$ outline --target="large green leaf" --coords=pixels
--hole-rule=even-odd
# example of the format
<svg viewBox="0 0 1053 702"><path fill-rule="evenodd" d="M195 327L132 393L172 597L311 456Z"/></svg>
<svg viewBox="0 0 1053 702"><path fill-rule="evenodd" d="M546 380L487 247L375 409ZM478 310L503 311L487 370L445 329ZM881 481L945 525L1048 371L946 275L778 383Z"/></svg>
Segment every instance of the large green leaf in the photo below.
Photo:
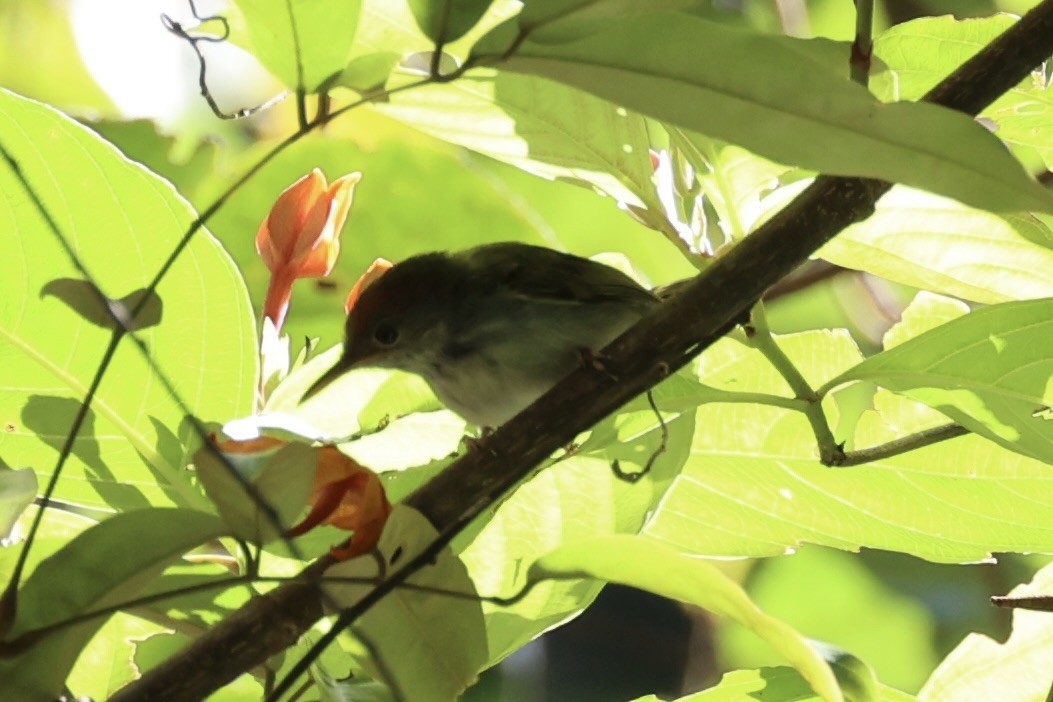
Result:
<svg viewBox="0 0 1053 702"><path fill-rule="evenodd" d="M919 98L945 76L974 55L1016 22L1016 18L1004 13L985 18L958 20L951 16L921 18L894 26L874 39L874 53L888 67L888 71L870 84L880 98L890 100L913 100ZM996 135L1007 143L1036 149L1050 165L1053 161L1053 102L1040 68L1031 77L1023 81L981 112L981 116L994 122Z"/></svg>
<svg viewBox="0 0 1053 702"><path fill-rule="evenodd" d="M281 539L305 508L314 483L318 462L318 448L302 443L291 443L286 445L248 453L225 453L222 458L215 449L203 447L194 455L195 468L206 490L231 534L252 543L265 544ZM253 493L245 488L246 482L254 488ZM262 510L262 503L269 507L269 513ZM240 479L231 472L238 471Z"/></svg>
<svg viewBox="0 0 1053 702"><path fill-rule="evenodd" d="M998 700L1002 702L1036 702L1047 698L1051 682L1049 663L1053 658L1053 631L1050 627L1050 613L1018 610L1014 613L1012 632L1006 641L1000 642L981 634L970 634L954 649L934 672L918 695L919 702L970 702L974 700ZM1049 596L1053 590L1053 566L1047 566L1038 572L1031 582L1015 588L1009 595L1015 597Z"/></svg>
<svg viewBox="0 0 1053 702"><path fill-rule="evenodd" d="M462 36L472 28L488 10L492 0L407 0L419 26L424 34L434 41L446 43L454 41Z"/></svg>
<svg viewBox="0 0 1053 702"><path fill-rule="evenodd" d="M347 63L362 8L362 0L285 0L269 2L259 2L252 0L237 0L236 4L242 13L256 57L287 86L297 89L301 76L304 89L309 92L317 91L341 73Z"/></svg>
<svg viewBox="0 0 1053 702"><path fill-rule="evenodd" d="M652 0L646 3L640 3L633 0L535 0L525 5L516 22L521 31L529 32L534 40L546 43L556 43L593 33L608 20L619 20L640 15L646 15L661 11L694 8L701 6L700 0Z"/></svg>
<svg viewBox="0 0 1053 702"><path fill-rule="evenodd" d="M805 541L853 551L863 546L904 552L939 562L979 561L998 551L1053 552L1053 501L1048 499L1052 477L1048 464L1009 451L983 438L968 436L851 468L828 468L819 464L816 445L807 421L798 413L766 405L708 405L699 408L691 456L644 532L694 553L739 557L783 554ZM853 448L871 447L946 422L946 418L924 405L881 390L874 396L874 409L863 414L852 436L835 436ZM719 388L780 394L788 389L761 356L727 339L704 353L699 362L701 380ZM847 336L819 331L777 338L781 346L814 386L851 368L859 353ZM830 398L824 404L829 413L837 409Z"/></svg>
<svg viewBox="0 0 1053 702"><path fill-rule="evenodd" d="M654 190L651 180L653 170L647 153L650 140L644 118L607 101L544 78L485 69L474 71L451 83L425 86L393 95L390 101L376 108L434 136L458 144L548 178L590 185L618 200L641 205Z"/></svg>
<svg viewBox="0 0 1053 702"><path fill-rule="evenodd" d="M499 66L506 70L551 78L676 125L735 143L772 160L832 174L875 177L936 192L989 210L1052 210L1053 198L1028 176L996 138L966 116L937 106L919 103L880 104L866 89L831 71L796 40L761 35L716 24L690 15L672 13L605 21L598 32L556 44L527 39ZM481 58L493 60L504 51L502 27L490 39L481 39Z"/></svg>
<svg viewBox="0 0 1053 702"><path fill-rule="evenodd" d="M365 641L369 647L356 652L375 678L397 689L399 700L453 700L463 692L487 663L488 654L482 609L464 564L447 547L436 558L406 581L422 588L436 588L463 594L459 597L399 587L356 621L351 633ZM389 517L377 546L382 559L367 555L335 565L326 571L326 577L367 578L363 584L334 584L326 586L326 593L342 607L350 607L372 590L376 579L382 578L388 568L398 568L421 552L439 535L421 514L398 505Z"/></svg>
<svg viewBox="0 0 1053 702"><path fill-rule="evenodd" d="M119 514L83 532L56 553L40 563L19 590L17 614L8 640L44 626L60 623L69 618L128 601L159 576L166 566L191 549L223 533L224 527L218 517L203 512L174 508L151 508ZM53 699L60 694L64 681L80 651L106 619L100 617L52 632L16 657L0 659L0 667L6 691L14 699Z"/></svg>
<svg viewBox="0 0 1053 702"><path fill-rule="evenodd" d="M872 382L934 407L971 430L1008 448L1053 464L1053 423L1046 417L1053 402L1053 359L1049 352L1049 343L1053 336L1053 298L1006 303L977 310L872 357L829 382L828 387L859 380Z"/></svg>
<svg viewBox="0 0 1053 702"><path fill-rule="evenodd" d="M0 168L0 228L11 242L0 262L0 335L4 350L0 382L7 389L0 397L0 409L14 428L0 435L0 446L8 463L33 467L41 476L48 476L112 334L85 304L94 299L14 173L6 165ZM196 215L168 184L127 159L93 133L51 109L8 93L0 93L0 143L10 154L102 291L115 300L131 296L153 279ZM194 414L205 420L220 420L247 413L252 405L256 373L255 331L244 285L233 263L208 232L200 230L157 287L158 300L147 309L159 323L138 332L159 367L166 374ZM190 437L182 412L133 345L125 339L118 348L59 483L56 496L74 502L127 509L155 504L206 505L206 501L183 469Z"/></svg>
<svg viewBox="0 0 1053 702"><path fill-rule="evenodd" d="M537 560L530 568L531 580L593 578L639 588L659 595L704 608L718 615L730 618L748 628L790 661L822 699L832 702L844 699L833 672L820 655L808 645L800 634L784 623L762 612L739 585L711 564L645 538L624 535L599 538L561 547Z"/></svg>
<svg viewBox="0 0 1053 702"><path fill-rule="evenodd" d="M985 303L1053 296L1053 234L1039 219L1027 214L997 215L973 209L954 201L915 190L896 187L880 201L874 214L863 222L849 227L820 250L819 256L835 264L864 271L908 285Z"/></svg>
<svg viewBox="0 0 1053 702"><path fill-rule="evenodd" d="M603 435L582 444L583 455L571 457L545 469L517 489L484 524L478 524L453 545L464 550L460 553L480 593L506 596L520 590L528 578L522 565L566 544L612 534L637 534L686 459L691 438L692 414L667 419L670 434L665 452L657 457L649 475L633 483L617 478L612 469L613 460L628 474L640 471L661 443L660 433L652 410L646 409L614 416L593 431ZM594 580L576 581L545 581L533 588L527 596L511 605L483 604L492 665L501 660L544 631L580 613L598 594L603 584Z"/></svg>
<svg viewBox="0 0 1053 702"><path fill-rule="evenodd" d="M162 637L169 632L160 625L123 612L118 612L103 624L84 648L67 680L68 689L77 691L78 696L95 700L107 699L118 689L139 677L145 670L137 664L136 655L140 646L156 637Z"/></svg>

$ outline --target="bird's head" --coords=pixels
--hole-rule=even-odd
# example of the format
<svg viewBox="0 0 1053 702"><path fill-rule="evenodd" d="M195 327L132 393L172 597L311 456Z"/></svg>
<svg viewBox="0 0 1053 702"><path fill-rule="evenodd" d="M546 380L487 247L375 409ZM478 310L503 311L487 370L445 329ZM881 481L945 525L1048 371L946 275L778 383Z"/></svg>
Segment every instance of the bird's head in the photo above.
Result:
<svg viewBox="0 0 1053 702"><path fill-rule="evenodd" d="M305 393L301 402L315 395L349 370L366 367L390 368L426 374L430 357L443 343L437 336L443 334L448 325L449 306L442 301L450 299L456 281L445 254L428 254L409 259L392 267L366 288L348 312L345 327L343 352L337 363L322 375Z"/></svg>

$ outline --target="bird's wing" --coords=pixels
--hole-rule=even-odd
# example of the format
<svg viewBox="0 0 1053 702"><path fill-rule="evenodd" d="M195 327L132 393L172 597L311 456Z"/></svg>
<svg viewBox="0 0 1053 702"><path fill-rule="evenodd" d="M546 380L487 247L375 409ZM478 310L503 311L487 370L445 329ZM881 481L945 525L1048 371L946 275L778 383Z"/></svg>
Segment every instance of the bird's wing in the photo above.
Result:
<svg viewBox="0 0 1053 702"><path fill-rule="evenodd" d="M508 293L533 299L546 299L555 303L598 302L636 302L642 306L653 304L657 298L624 273L612 267L580 257L526 244L509 242L479 247L471 251L471 259L465 262L482 275L495 276L495 282Z"/></svg>

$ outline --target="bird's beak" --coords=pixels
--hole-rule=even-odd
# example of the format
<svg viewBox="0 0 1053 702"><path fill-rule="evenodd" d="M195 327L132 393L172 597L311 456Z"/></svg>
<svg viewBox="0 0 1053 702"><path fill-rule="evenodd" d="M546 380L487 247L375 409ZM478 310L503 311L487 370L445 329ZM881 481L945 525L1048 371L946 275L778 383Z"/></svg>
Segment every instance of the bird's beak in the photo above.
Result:
<svg viewBox="0 0 1053 702"><path fill-rule="evenodd" d="M301 404L321 391L348 371L354 367L353 361L346 354L341 357L342 358L309 387L300 400Z"/></svg>

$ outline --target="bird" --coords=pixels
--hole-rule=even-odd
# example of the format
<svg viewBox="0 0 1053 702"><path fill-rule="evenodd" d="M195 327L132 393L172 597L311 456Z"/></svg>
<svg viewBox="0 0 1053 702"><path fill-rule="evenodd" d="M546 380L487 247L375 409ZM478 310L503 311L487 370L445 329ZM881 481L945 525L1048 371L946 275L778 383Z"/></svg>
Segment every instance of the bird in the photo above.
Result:
<svg viewBox="0 0 1053 702"><path fill-rule="evenodd" d="M349 311L345 324L342 356L303 394L302 403L351 370L367 367L397 369L422 376L440 401L471 424L494 429L514 416L617 337L660 302L659 297L617 269L589 259L526 243L500 242L453 252L424 253L397 263L364 289Z"/></svg>

